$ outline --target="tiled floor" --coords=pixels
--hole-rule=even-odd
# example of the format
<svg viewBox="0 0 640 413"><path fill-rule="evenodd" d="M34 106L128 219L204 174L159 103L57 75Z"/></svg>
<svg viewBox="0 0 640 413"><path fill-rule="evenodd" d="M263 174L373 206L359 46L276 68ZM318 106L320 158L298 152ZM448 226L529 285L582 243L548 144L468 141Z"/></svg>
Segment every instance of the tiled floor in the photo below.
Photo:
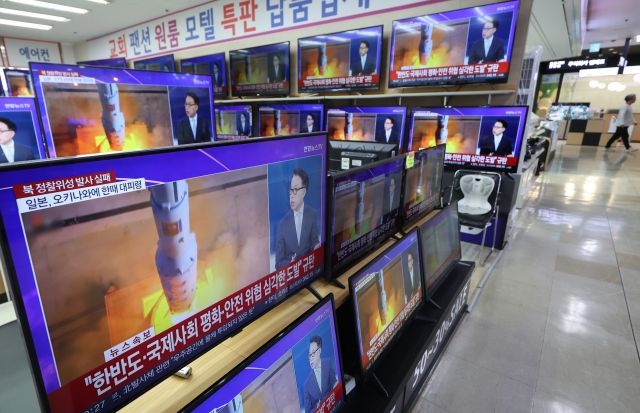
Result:
<svg viewBox="0 0 640 413"><path fill-rule="evenodd" d="M519 412L552 413L621 413L640 412L640 362L638 350L640 335L640 154L606 153L597 148L559 145L554 164L539 179L531 198L520 213L508 247L493 272L472 312L465 317L413 413Z"/></svg>

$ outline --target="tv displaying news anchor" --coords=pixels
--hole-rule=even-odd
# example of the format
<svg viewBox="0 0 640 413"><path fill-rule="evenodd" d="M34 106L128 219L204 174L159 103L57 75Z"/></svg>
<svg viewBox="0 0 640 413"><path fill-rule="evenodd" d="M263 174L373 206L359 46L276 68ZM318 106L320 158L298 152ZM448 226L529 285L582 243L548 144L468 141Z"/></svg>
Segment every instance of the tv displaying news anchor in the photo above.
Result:
<svg viewBox="0 0 640 413"><path fill-rule="evenodd" d="M386 116L383 125L383 129L378 131L376 134L375 139L376 142L393 143L399 143L399 134L396 129L395 125L396 121L393 116Z"/></svg>
<svg viewBox="0 0 640 413"><path fill-rule="evenodd" d="M23 161L35 160L34 152L32 148L26 144L18 143L15 138L20 136L19 141L23 135L25 139L35 142L36 138L32 128L28 128L24 133L19 129L14 121L4 116L0 116L0 149L0 164L13 163ZM25 112L29 117L31 113ZM0 114L5 115L1 111ZM13 115L16 116L15 112Z"/></svg>
<svg viewBox="0 0 640 413"><path fill-rule="evenodd" d="M359 45L358 52L358 56L352 61L350 69L350 76L357 76L368 75L376 73L376 60L369 52L370 47L370 42L366 40L361 40Z"/></svg>
<svg viewBox="0 0 640 413"><path fill-rule="evenodd" d="M268 69L267 82L270 83L285 82L286 78L284 53L271 53L267 55L268 57Z"/></svg>
<svg viewBox="0 0 640 413"><path fill-rule="evenodd" d="M470 49L468 57L468 63L473 64L479 64L493 62L502 62L506 61L506 57L504 44L504 40L495 36L495 34L501 25L498 20L490 18L487 19L482 19L484 23L481 34L482 38L474 42ZM472 35L470 30L470 39Z"/></svg>
<svg viewBox="0 0 640 413"><path fill-rule="evenodd" d="M486 130L487 121L491 121L493 119L483 119L483 124L484 128L481 129L481 136L478 141L478 147L475 154L481 155L502 156L514 156L514 139L506 135L509 124L506 120L499 118L501 119L496 119L492 126L491 134L482 134L484 129Z"/></svg>
<svg viewBox="0 0 640 413"><path fill-rule="evenodd" d="M274 94L289 94L289 41L276 44L229 51L232 96Z"/></svg>
<svg viewBox="0 0 640 413"><path fill-rule="evenodd" d="M190 144L195 143L211 142L212 138L212 134L208 119L210 119L210 112L208 118L198 114L200 103L200 99L198 95L191 91L186 91L184 99L184 106L185 116L180 119L177 123L177 129L175 138L178 145Z"/></svg>

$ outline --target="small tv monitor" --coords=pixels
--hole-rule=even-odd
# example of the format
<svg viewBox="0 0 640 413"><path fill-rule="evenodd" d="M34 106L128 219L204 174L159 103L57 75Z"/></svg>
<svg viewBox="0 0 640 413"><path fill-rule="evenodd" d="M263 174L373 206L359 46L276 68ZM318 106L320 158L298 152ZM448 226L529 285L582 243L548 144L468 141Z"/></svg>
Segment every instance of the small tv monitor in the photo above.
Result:
<svg viewBox="0 0 640 413"><path fill-rule="evenodd" d="M174 55L172 54L151 58L146 59L138 60L134 62L134 68L140 70L156 71L167 72L176 72L175 67Z"/></svg>
<svg viewBox="0 0 640 413"><path fill-rule="evenodd" d="M420 258L420 241L417 228L379 255L349 280L350 294L353 301L357 330L358 347L360 359L359 365L362 379L366 382L374 373L376 366L384 356L386 350L399 336L406 325L411 321L412 317L424 303L424 296Z"/></svg>
<svg viewBox="0 0 640 413"><path fill-rule="evenodd" d="M386 143L397 143L400 151L404 147L405 123L407 111L406 107L355 107L333 107L327 108L327 129L330 140L362 141Z"/></svg>
<svg viewBox="0 0 640 413"><path fill-rule="evenodd" d="M0 194L0 237L17 314L27 345L30 363L43 412L56 413L83 413L98 408L105 413L117 410L324 274L324 239L322 231L325 220L325 134L312 134L304 136L157 149L88 157L54 159L46 162L25 162L0 168ZM303 211L301 228L296 231L294 211Z"/></svg>
<svg viewBox="0 0 640 413"><path fill-rule="evenodd" d="M13 147L13 150L6 151L1 149L0 154L0 165L11 164L17 162L45 159L46 155L45 149L37 113L36 103L33 98L5 97L0 97L0 132L2 140L1 144L7 147Z"/></svg>
<svg viewBox="0 0 640 413"><path fill-rule="evenodd" d="M232 96L260 95L286 95L290 93L290 50L289 42L229 51L231 90Z"/></svg>
<svg viewBox="0 0 640 413"><path fill-rule="evenodd" d="M346 170L394 157L398 155L399 149L397 143L383 143L359 141L328 140L329 150L329 171L335 171Z"/></svg>
<svg viewBox="0 0 640 413"><path fill-rule="evenodd" d="M345 403L345 393L338 342L338 334L332 294L328 296L298 319L220 381L206 391L185 409L183 413L226 413L281 412L337 413Z"/></svg>
<svg viewBox="0 0 640 413"><path fill-rule="evenodd" d="M96 60L77 62L78 65L91 66L97 66L108 67L121 68L126 69L127 67L126 58L113 58L111 59L106 59Z"/></svg>
<svg viewBox="0 0 640 413"><path fill-rule="evenodd" d="M400 222L401 190L403 183L403 175L404 157L398 157L330 175L331 202L328 235L330 239L330 248L327 261L331 264L331 277L337 276L346 269L348 265L396 233Z"/></svg>
<svg viewBox="0 0 640 413"><path fill-rule="evenodd" d="M490 170L501 172L517 172L522 153L523 137L526 126L528 107L524 106L502 107L496 107L412 108L409 138L409 149L414 151L442 144L446 144L445 167Z"/></svg>
<svg viewBox="0 0 640 413"><path fill-rule="evenodd" d="M441 185L444 172L445 145L440 145L419 151L414 154L414 166L406 169L406 173L403 197L403 227L407 227L417 221L436 207L440 205L441 199Z"/></svg>
<svg viewBox="0 0 640 413"><path fill-rule="evenodd" d="M1 74L0 79L2 83L2 88L4 92L4 96L11 97L34 97L34 92L33 83L30 71L28 69L0 68Z"/></svg>
<svg viewBox="0 0 640 413"><path fill-rule="evenodd" d="M214 103L211 77L207 75L194 75L102 67L31 63L39 110L50 157L63 157L125 151L197 143L212 142L216 136L213 127Z"/></svg>
<svg viewBox="0 0 640 413"><path fill-rule="evenodd" d="M216 141L228 140L244 140L253 137L253 128L252 109L251 105L237 106L215 106Z"/></svg>
<svg viewBox="0 0 640 413"><path fill-rule="evenodd" d="M488 83L507 83L512 55L519 4L517 0L403 19L394 21L392 27L389 73L389 88L426 86L444 84Z"/></svg>
<svg viewBox="0 0 640 413"><path fill-rule="evenodd" d="M422 253L424 276L427 299L430 299L438 288L461 258L460 230L458 216L457 203L453 202L420 226L420 231L422 242Z"/></svg>
<svg viewBox="0 0 640 413"><path fill-rule="evenodd" d="M324 104L289 104L285 105L258 105L258 136L275 136L288 135L300 133L310 133L325 130L324 125Z"/></svg>
<svg viewBox="0 0 640 413"><path fill-rule="evenodd" d="M227 79L227 73L225 61L225 53L220 53L186 59L182 59L180 62L181 73L200 74L206 74L211 75L213 83L215 97L224 98L228 96Z"/></svg>
<svg viewBox="0 0 640 413"><path fill-rule="evenodd" d="M383 26L365 28L298 39L298 92L320 92L340 90L356 90L379 89L380 85L380 65L382 49L382 40Z"/></svg>

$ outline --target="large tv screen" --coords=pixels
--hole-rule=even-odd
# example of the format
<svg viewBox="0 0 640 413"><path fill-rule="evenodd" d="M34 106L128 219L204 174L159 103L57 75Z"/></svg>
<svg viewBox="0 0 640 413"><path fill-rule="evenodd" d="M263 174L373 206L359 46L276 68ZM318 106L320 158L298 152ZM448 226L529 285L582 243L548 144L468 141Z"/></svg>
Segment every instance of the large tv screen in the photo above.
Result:
<svg viewBox="0 0 640 413"><path fill-rule="evenodd" d="M122 68L126 69L127 67L126 58L111 58L113 59L108 59L96 60L77 62L78 65L99 66L107 67Z"/></svg>
<svg viewBox="0 0 640 413"><path fill-rule="evenodd" d="M139 60L134 62L134 68L140 70L158 71L167 72L175 72L175 63L173 54L167 55L151 58Z"/></svg>
<svg viewBox="0 0 640 413"><path fill-rule="evenodd" d="M227 81L227 72L225 62L225 53L220 53L180 60L181 73L202 74L207 74L212 76L214 88L215 97L221 97L223 98L228 96Z"/></svg>
<svg viewBox="0 0 640 413"><path fill-rule="evenodd" d="M454 202L445 208L426 222L420 228L422 240L422 251L425 285L428 298L431 298L438 287L444 280L451 269L461 258L460 230L458 216L457 203Z"/></svg>
<svg viewBox="0 0 640 413"><path fill-rule="evenodd" d="M444 172L445 144L437 146L414 153L414 164L411 168L407 168L406 173L403 198L403 225L406 226L416 221L440 204L441 196L441 185Z"/></svg>
<svg viewBox="0 0 640 413"><path fill-rule="evenodd" d="M361 371L365 380L372 374L376 364L383 355L385 350L408 322L423 302L423 289L420 259L420 244L417 228L385 251L355 275L349 279L350 290L355 312Z"/></svg>
<svg viewBox="0 0 640 413"><path fill-rule="evenodd" d="M340 269L395 233L400 222L400 201L403 175L404 157L398 157L331 175L333 191L331 218L331 238L330 259L332 272L337 275Z"/></svg>
<svg viewBox="0 0 640 413"><path fill-rule="evenodd" d="M7 258L8 274L42 405L51 413L113 412L313 281L324 273L324 240L320 229L324 225L325 151L326 135L316 134L303 137L227 143L197 148L172 148L9 166L0 170L0 186L13 189L0 192L2 250ZM294 224L298 213L302 213L300 229Z"/></svg>
<svg viewBox="0 0 640 413"><path fill-rule="evenodd" d="M327 108L327 128L329 139L338 140L370 141L384 143L398 143L399 149L404 147L405 120L407 111L406 107L399 107L333 107Z"/></svg>
<svg viewBox="0 0 640 413"><path fill-rule="evenodd" d="M341 363L332 294L315 306L267 344L238 368L195 400L185 411L197 413L254 413L271 412L336 413L345 403Z"/></svg>
<svg viewBox="0 0 640 413"><path fill-rule="evenodd" d="M216 140L242 140L251 138L253 135L253 129L252 108L250 104L243 106L215 106Z"/></svg>
<svg viewBox="0 0 640 413"><path fill-rule="evenodd" d="M10 164L16 162L44 159L46 156L44 144L39 123L35 100L31 98L0 97L0 149L0 165Z"/></svg>
<svg viewBox="0 0 640 413"><path fill-rule="evenodd" d="M442 144L446 144L445 165L449 166L513 172L517 172L521 153L523 136L526 126L528 108L524 105L514 107L502 107L412 108L409 137L409 148L414 151Z"/></svg>
<svg viewBox="0 0 640 413"><path fill-rule="evenodd" d="M232 96L255 95L285 95L290 93L290 49L289 42L229 51L231 88Z"/></svg>
<svg viewBox="0 0 640 413"><path fill-rule="evenodd" d="M380 60L382 48L382 26L372 27L304 38L298 40L298 92L316 92L336 90L349 90L380 89Z"/></svg>
<svg viewBox="0 0 640 413"><path fill-rule="evenodd" d="M320 131L324 131L324 104L288 104L284 105L258 105L258 136L271 136L288 135L300 133L308 133Z"/></svg>
<svg viewBox="0 0 640 413"><path fill-rule="evenodd" d="M31 75L28 69L0 68L2 87L6 97L34 97L34 89Z"/></svg>
<svg viewBox="0 0 640 413"><path fill-rule="evenodd" d="M511 1L393 21L390 54L389 87L413 87L440 84L481 83L502 83L507 81L512 54L519 5L519 1Z"/></svg>
<svg viewBox="0 0 640 413"><path fill-rule="evenodd" d="M167 73L111 68L31 63L38 104L50 157L63 157L196 143L210 142L214 140L213 122L214 104L211 76Z"/></svg>

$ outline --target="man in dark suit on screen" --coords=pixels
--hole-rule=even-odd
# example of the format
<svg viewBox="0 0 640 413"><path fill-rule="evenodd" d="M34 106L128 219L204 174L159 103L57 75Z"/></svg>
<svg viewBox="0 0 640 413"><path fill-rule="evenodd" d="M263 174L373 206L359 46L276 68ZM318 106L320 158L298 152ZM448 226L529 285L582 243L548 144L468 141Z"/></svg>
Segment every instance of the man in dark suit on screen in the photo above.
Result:
<svg viewBox="0 0 640 413"><path fill-rule="evenodd" d="M208 124L204 118L198 116L197 113L199 106L199 97L192 92L187 92L184 105L187 116L179 121L177 127L177 137L178 145L207 142L211 142L211 131Z"/></svg>
<svg viewBox="0 0 640 413"><path fill-rule="evenodd" d="M468 64L479 64L491 62L501 62L505 61L505 53L503 40L493 36L499 27L499 21L491 19L485 23L482 32L482 40L478 40L473 44L469 53Z"/></svg>
<svg viewBox="0 0 640 413"><path fill-rule="evenodd" d="M28 146L20 144L14 141L14 138L17 131L17 127L15 123L9 119L4 117L0 117L0 146L2 150L0 153L0 164L17 162L22 161L35 160L33 152Z"/></svg>
<svg viewBox="0 0 640 413"><path fill-rule="evenodd" d="M400 201L400 192L399 194L400 186L399 179L389 173L385 178L383 189L383 197L382 220L381 224L385 223L398 214L398 209Z"/></svg>
<svg viewBox="0 0 640 413"><path fill-rule="evenodd" d="M273 55L272 64L268 65L268 80L267 78L268 83L276 83L285 81L285 67L284 63L280 63L280 59L278 54Z"/></svg>
<svg viewBox="0 0 640 413"><path fill-rule="evenodd" d="M281 268L312 251L320 247L320 243L317 224L316 211L311 207L304 203L304 199L306 195L309 183L309 178L307 173L303 168L297 167L294 169L289 190L290 210L280 222L278 226L276 242L276 269Z"/></svg>
<svg viewBox="0 0 640 413"><path fill-rule="evenodd" d="M399 139L397 131L393 131L394 121L390 116L385 119L383 130L376 133L375 138L375 142L390 143L399 143Z"/></svg>
<svg viewBox="0 0 640 413"><path fill-rule="evenodd" d="M514 148L514 144L512 139L504 135L504 133L508 127L508 123L502 119L498 119L494 124L492 131L492 135L484 137L479 140L478 148L475 152L480 155L507 156L513 156Z"/></svg>
<svg viewBox="0 0 640 413"><path fill-rule="evenodd" d="M215 86L222 87L223 85L223 80L221 71L219 69L218 63L213 63L213 71L212 78L213 76Z"/></svg>
<svg viewBox="0 0 640 413"><path fill-rule="evenodd" d="M307 133L316 132L318 131L318 127L315 123L315 117L313 114L309 113L306 117L306 122L305 126L301 129L301 133Z"/></svg>
<svg viewBox="0 0 640 413"><path fill-rule="evenodd" d="M359 56L351 63L350 72L350 76L357 76L373 74L375 73L376 67L374 58L368 55L369 47L370 45L368 41L364 40L360 42L359 52Z"/></svg>
<svg viewBox="0 0 640 413"><path fill-rule="evenodd" d="M240 118L237 123L237 133L238 135L247 136L251 136L252 132L251 130L251 126L248 120L248 118L245 112L240 112Z"/></svg>
<svg viewBox="0 0 640 413"><path fill-rule="evenodd" d="M322 338L316 335L310 338L309 351L308 356L311 370L304 384L304 399L305 413L313 413L318 407L329 395L333 389L337 384L337 377L331 359L321 359L322 347Z"/></svg>
<svg viewBox="0 0 640 413"><path fill-rule="evenodd" d="M406 257L406 270L403 269L404 286L405 296L405 304L407 304L411 299L418 291L421 285L420 282L419 275L415 269L414 265L415 259L413 251L409 250Z"/></svg>

